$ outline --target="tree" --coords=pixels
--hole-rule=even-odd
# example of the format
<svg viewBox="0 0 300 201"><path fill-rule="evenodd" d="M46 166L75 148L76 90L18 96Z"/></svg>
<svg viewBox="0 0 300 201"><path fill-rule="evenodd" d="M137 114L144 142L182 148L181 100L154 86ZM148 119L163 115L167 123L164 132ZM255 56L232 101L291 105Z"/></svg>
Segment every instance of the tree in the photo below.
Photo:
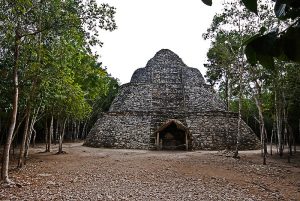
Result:
<svg viewBox="0 0 300 201"><path fill-rule="evenodd" d="M285 26L281 27L277 26L274 19L274 29L273 29L266 33L267 29L263 24L259 24L262 29L244 43L246 47L245 51L247 56L248 61L252 66L258 62L265 67L274 67L274 58L276 58L287 61L292 61L300 63L300 2L297 0L273 0L271 1L275 2L274 7L274 13L278 20L285 22ZM256 14L256 15L260 15L259 8L259 0L242 0L243 3L248 10ZM201 0L208 5L212 5L212 0Z"/></svg>
<svg viewBox="0 0 300 201"><path fill-rule="evenodd" d="M257 63L249 64L242 62L244 70L242 77L243 82L241 82L245 88L242 98L248 100L254 99L256 106L256 110L252 113L259 124L259 130L262 142L262 151L264 158L263 164L266 164L266 152L267 154L266 143L268 138L268 134L273 129L272 133L276 132L279 152L282 156L285 142L289 145L289 153L292 154L292 150L291 145L296 136L293 131L298 130L299 119L298 115L290 115L291 112L295 114L295 112L288 109L291 105L297 106L294 109L299 113L297 92L294 86L298 86L299 65L274 58L270 59L267 56ZM235 41L231 45L233 52L237 49L246 49L245 53L249 50L244 46L245 41L249 41L250 36L258 32L263 34L267 31L271 32L274 27L282 29L286 27L285 23L278 21L271 11L270 6L266 1L259 1L259 16L239 6L239 3L235 2L225 3L223 13L217 14L214 18L211 26L203 37L213 39L212 46L208 54L209 62L207 66L209 67L207 75L215 81L224 79L225 73L228 68L223 66L225 64L230 65L230 57L222 56L227 54L228 48L224 41ZM236 57L233 53L233 61L236 60L236 64L244 60L245 55L241 53L240 57ZM241 84L238 84L232 88L234 93L234 87L240 90ZM229 33L238 35L234 40ZM238 106L235 107L231 106L232 111L237 111ZM272 60L273 66L267 63ZM220 36L225 37L220 41ZM259 28L262 24L264 28ZM236 105L236 101L231 101ZM276 126L272 126L274 121ZM215 53L211 55L210 51ZM293 72L293 76L289 73ZM290 91L295 89L295 92ZM264 44L266 46L271 44ZM239 104L240 106L245 104Z"/></svg>
<svg viewBox="0 0 300 201"><path fill-rule="evenodd" d="M259 30L259 23L263 23L265 27L271 30L274 17L271 14L271 7L266 5L260 6L261 14L259 17L244 8L240 7L238 2L231 2L227 3L224 3L224 10L219 14L215 15L211 24L207 31L203 36L204 39L209 39L213 40L212 45L207 55L208 57L208 64L204 65L209 68L207 74L209 82L213 83L220 80L221 89L224 88L226 93L224 97L228 98L227 103L229 106L230 98L230 91L235 94L234 89L234 85L237 85L238 69L238 63L240 63L243 58L242 53L244 41L252 34ZM220 78L224 79L223 83ZM243 66L247 63L243 62Z"/></svg>
<svg viewBox="0 0 300 201"><path fill-rule="evenodd" d="M238 101L238 106L237 111L239 115L238 126L238 131L236 141L236 147L234 155L236 158L238 155L239 138L240 134L241 116L243 103L242 101L246 95L245 87L250 83L249 78L251 68L248 66L244 57L243 42L248 38L250 34L255 32L258 30L257 26L258 22L263 23L265 26L270 28L272 23L272 16L270 16L270 7L266 6L259 7L263 11L261 16L257 17L244 8L240 7L238 2L233 2L229 3L225 3L223 11L221 14L216 14L210 27L204 35L205 40L209 38L214 40L211 48L208 53L208 57L211 65L208 71L208 76L217 74L218 75L217 79L221 79L225 76L225 83L229 87L225 88L228 95L226 97L228 106L230 101L230 96L228 91L233 91ZM258 93L252 93L255 91L249 91L256 99L259 117L262 117L261 107L262 101L260 92L258 96L254 96ZM259 118L260 130L260 134L264 140L265 127L263 118ZM228 77L231 78L231 84L228 84ZM265 141L262 141L263 147L265 147ZM212 49L214 54L209 54ZM213 66L217 66L218 67L210 68ZM261 89L255 88L259 91ZM223 74L219 72L225 72Z"/></svg>
<svg viewBox="0 0 300 201"><path fill-rule="evenodd" d="M17 1L5 1L0 2L0 15L1 19L0 30L0 42L3 46L1 52L1 59L6 65L4 70L0 70L5 73L7 68L8 73L5 78L9 81L9 75L12 75L14 94L13 92L12 113L9 128L7 132L7 138L3 155L1 175L1 181L7 183L11 183L8 177L9 151L12 141L15 128L18 111L19 95L19 74L24 75L29 72L35 72L39 71L43 75L42 69L51 66L54 62L52 55L48 55L49 60L45 61L44 55L41 51L48 48L40 48L43 46L49 47L50 44L58 44L57 41L62 42L64 40L69 42L69 48L72 45L80 45L86 54L91 53L90 46L95 45L102 45L98 38L98 29L114 30L116 27L113 17L115 12L114 8L104 4L98 6L94 0L82 1L54 1L48 2L27 0ZM38 97L35 93L30 93L26 102L27 117L30 118L30 110L35 107L30 107L30 103L35 102L34 99ZM40 83L40 79L26 80L22 79L20 83L30 83L34 86ZM28 141L26 131L23 138L24 142ZM28 92L36 91L37 87L32 87ZM26 128L29 125L26 119ZM66 40L68 36L70 40ZM56 40L56 43L51 42ZM26 49L28 47L32 48Z"/></svg>
<svg viewBox="0 0 300 201"><path fill-rule="evenodd" d="M237 82L235 74L236 70L236 64L235 66L236 58L236 54L238 50L238 46L236 42L235 34L228 32L219 32L216 36L215 41L213 41L211 46L207 54L208 59L206 64L203 65L208 69L205 76L212 87L217 85L220 92L221 97L223 97L225 101L227 106L227 110L230 110L230 104L233 85Z"/></svg>

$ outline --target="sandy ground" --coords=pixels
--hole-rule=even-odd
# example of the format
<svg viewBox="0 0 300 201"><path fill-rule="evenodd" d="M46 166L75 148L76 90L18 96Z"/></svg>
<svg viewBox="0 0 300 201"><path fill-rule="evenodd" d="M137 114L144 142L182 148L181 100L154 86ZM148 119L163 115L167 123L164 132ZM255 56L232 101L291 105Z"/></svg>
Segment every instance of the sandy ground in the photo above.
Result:
<svg viewBox="0 0 300 201"><path fill-rule="evenodd" d="M162 151L128 150L106 149L83 147L81 143L64 144L64 150L68 153L55 156L56 148L50 153L42 153L45 147L39 146L31 150L31 154L26 166L20 170L15 169L14 160L10 174L12 179L20 185L13 187L0 186L0 200L273 200L300 200L300 153L296 154L288 164L286 158L280 158L276 155L267 157L267 165L263 166L260 151L250 151L240 152L241 159L233 159L224 152L210 151L196 151L190 152L176 151L172 152Z"/></svg>

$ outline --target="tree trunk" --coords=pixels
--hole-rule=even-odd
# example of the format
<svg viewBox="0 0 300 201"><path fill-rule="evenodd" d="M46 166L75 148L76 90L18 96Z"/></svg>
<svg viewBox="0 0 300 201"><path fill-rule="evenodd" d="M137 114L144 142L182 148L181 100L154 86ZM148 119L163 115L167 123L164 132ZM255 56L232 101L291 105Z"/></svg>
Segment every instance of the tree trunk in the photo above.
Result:
<svg viewBox="0 0 300 201"><path fill-rule="evenodd" d="M77 126L77 122L75 121L71 124L72 126L72 132L71 137L72 135L72 141L75 142L76 138Z"/></svg>
<svg viewBox="0 0 300 201"><path fill-rule="evenodd" d="M34 133L33 142L33 147L35 146L35 142L36 132L34 128L35 123L37 122L37 118L41 105L41 103L36 110L35 108L33 111L33 113L30 126L28 138L26 142L25 158L29 157L28 156L28 152L32 136L32 133Z"/></svg>
<svg viewBox="0 0 300 201"><path fill-rule="evenodd" d="M1 134L2 130L2 120L0 115L0 137L1 135L0 142L0 146L2 143L2 136L4 135ZM0 113L2 112L1 110Z"/></svg>
<svg viewBox="0 0 300 201"><path fill-rule="evenodd" d="M36 140L36 131L37 130L33 129L33 138L32 143L34 148L36 144L36 142L35 144Z"/></svg>
<svg viewBox="0 0 300 201"><path fill-rule="evenodd" d="M27 154L26 153L29 147L32 136L32 132L34 131L34 125L36 120L35 113L32 117L29 129L29 132L28 137L26 142L25 153L26 158L27 156ZM33 146L34 148L35 143Z"/></svg>
<svg viewBox="0 0 300 201"><path fill-rule="evenodd" d="M238 158L239 144L241 142L239 142L241 134L241 119L242 121L241 116L241 99L239 99L239 107L238 111L239 109L238 116L238 130L236 140L236 146L234 156L234 158Z"/></svg>
<svg viewBox="0 0 300 201"><path fill-rule="evenodd" d="M85 135L86 131L87 121L85 121L81 134L81 139L85 139L86 133Z"/></svg>
<svg viewBox="0 0 300 201"><path fill-rule="evenodd" d="M264 119L262 109L262 104L259 98L260 97L261 97L260 89L258 88L257 87L258 93L256 96L254 96L255 101L259 114L260 131L262 142L263 161L263 165L266 165L266 153L267 155L266 148L267 148L266 143L265 128L264 123Z"/></svg>
<svg viewBox="0 0 300 201"><path fill-rule="evenodd" d="M266 158L267 153L266 149L267 151L266 136L264 125L264 121L262 118L261 122L262 120L261 127L261 132L263 136L263 165L266 165Z"/></svg>
<svg viewBox="0 0 300 201"><path fill-rule="evenodd" d="M241 114L242 102L242 95L243 91L242 89L243 85L242 81L244 68L243 67L243 60L242 62L239 66L239 94L238 111L238 130L236 140L236 145L235 152L233 157L236 158L238 158L238 153L240 141L241 131L241 124L242 118Z"/></svg>
<svg viewBox="0 0 300 201"><path fill-rule="evenodd" d="M272 157L273 152L272 148L273 150L273 136L275 131L272 129L271 137L270 142L270 154Z"/></svg>
<svg viewBox="0 0 300 201"><path fill-rule="evenodd" d="M231 95L230 85L229 70L226 71L225 80L226 78L225 83L225 87L226 101L226 105L228 112L230 109L230 100L231 96L230 93Z"/></svg>
<svg viewBox="0 0 300 201"><path fill-rule="evenodd" d="M265 144L264 149L266 150L264 150L267 155L268 153L267 146L268 140L268 136L267 131L264 124L264 128L263 126L264 130ZM263 120L264 120L264 119L263 118Z"/></svg>
<svg viewBox="0 0 300 201"><path fill-rule="evenodd" d="M46 117L45 126L45 146L46 144L45 152L49 152L48 143L48 137L49 133L48 126L48 122L46 121L48 121Z"/></svg>
<svg viewBox="0 0 300 201"><path fill-rule="evenodd" d="M18 163L18 168L22 168L24 164L25 149L26 143L28 136L29 131L28 133L28 131L30 119L30 105L28 105L26 109L26 118L25 123L23 136L21 145L20 150L19 158Z"/></svg>
<svg viewBox="0 0 300 201"><path fill-rule="evenodd" d="M293 150L292 145L293 141L292 137L293 139L293 130L291 126L287 123L288 131L288 146L289 152L288 161L290 164L290 159L293 155Z"/></svg>
<svg viewBox="0 0 300 201"><path fill-rule="evenodd" d="M12 112L9 129L8 130L7 139L4 148L2 164L1 177L1 181L5 183L12 183L9 178L8 170L9 168L9 156L12 139L16 123L17 114L18 110L18 98L19 94L18 77L18 70L19 50L20 37L19 35L18 28L17 28L15 37L14 58L13 75L14 91L12 108Z"/></svg>
<svg viewBox="0 0 300 201"><path fill-rule="evenodd" d="M65 127L67 119L66 117L63 121L61 127L60 125L61 129L61 130L59 134L59 145L58 154L60 154L64 153L62 149L63 140L65 132Z"/></svg>
<svg viewBox="0 0 300 201"><path fill-rule="evenodd" d="M59 127L59 120L58 118L56 122L55 135L55 139L54 144L56 145L58 139Z"/></svg>
<svg viewBox="0 0 300 201"><path fill-rule="evenodd" d="M283 154L283 150L282 135L282 127L281 110L281 104L279 104L278 95L279 94L275 92L275 104L276 108L275 106L276 112L276 128L277 132L278 146L279 154L281 158Z"/></svg>
<svg viewBox="0 0 300 201"><path fill-rule="evenodd" d="M78 139L79 134L80 130L80 120L77 124L76 131L75 141L79 140Z"/></svg>
<svg viewBox="0 0 300 201"><path fill-rule="evenodd" d="M299 128L298 132L299 140L300 138L300 120L299 118L299 121L298 130ZM295 155L297 150L296 149L296 143L294 143L294 151ZM294 141L296 141L296 135L294 138Z"/></svg>
<svg viewBox="0 0 300 201"><path fill-rule="evenodd" d="M48 136L48 152L51 152L52 136L53 136L53 124L54 118L53 120L53 116L52 114L51 119L50 126Z"/></svg>
<svg viewBox="0 0 300 201"><path fill-rule="evenodd" d="M4 131L1 135L2 129L2 122L0 118L0 145L2 145L4 138Z"/></svg>
<svg viewBox="0 0 300 201"><path fill-rule="evenodd" d="M16 125L18 126L15 127L12 139L13 141L16 137L17 136L18 136L19 131L20 127L25 119L26 118L26 114L21 118L17 118L16 121Z"/></svg>

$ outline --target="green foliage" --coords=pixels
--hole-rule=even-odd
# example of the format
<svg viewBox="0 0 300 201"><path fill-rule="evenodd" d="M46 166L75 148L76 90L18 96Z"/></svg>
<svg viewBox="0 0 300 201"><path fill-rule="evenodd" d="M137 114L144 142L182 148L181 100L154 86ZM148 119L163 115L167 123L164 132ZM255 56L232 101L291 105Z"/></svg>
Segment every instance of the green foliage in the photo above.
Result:
<svg viewBox="0 0 300 201"><path fill-rule="evenodd" d="M258 11L257 10L257 0L242 0L242 1L247 9L252 12L256 13L256 15Z"/></svg>
<svg viewBox="0 0 300 201"><path fill-rule="evenodd" d="M254 36L249 40L245 42L246 48L246 55L248 60L251 65L255 65L258 62L267 68L274 68L274 57L283 60L289 60L297 62L300 62L300 27L289 27L286 31L278 36L278 30L264 34L259 34Z"/></svg>
<svg viewBox="0 0 300 201"><path fill-rule="evenodd" d="M19 116L30 105L33 111L40 106L40 113L46 116L54 114L56 118L67 118L77 120L88 119L91 114L94 103L98 97L108 93L107 83L107 79L111 79L107 73L97 61L98 57L92 54L91 47L95 45L102 45L98 35L100 29L111 31L115 29L116 25L114 20L115 8L105 4L98 5L95 0L79 1L68 0L64 1L53 0L47 1L21 0L14 1L2 0L0 4L0 91L1 95L0 102L0 109L2 120L8 116L11 109L11 99L13 93L12 76L13 65L17 64L18 70L20 94L19 105ZM17 48L19 54L17 59L14 52Z"/></svg>
<svg viewBox="0 0 300 201"><path fill-rule="evenodd" d="M259 61L263 66L272 68L274 65L274 58L285 59L290 60L296 62L300 62L300 4L298 0L276 0L275 4L274 9L275 14L278 19L285 21L289 24L287 28L280 32L279 29L265 34L261 33L253 37L251 41L245 43L247 49L246 54L249 62L253 65ZM251 11L247 5L251 0L244 0L245 6ZM256 58L252 55L256 53Z"/></svg>
<svg viewBox="0 0 300 201"><path fill-rule="evenodd" d="M203 36L204 39L212 39L211 46L207 54L208 62L205 66L207 69L206 77L208 82L212 85L217 85L220 94L229 107L230 98L235 98L237 95L240 88L238 72L241 65L247 70L243 50L243 42L253 33L257 31L264 32L264 29L259 30L258 22L263 23L269 29L272 19L269 15L271 8L267 6L263 6L259 7L262 15L259 17L240 6L238 2L231 2L223 4L224 7L221 13L214 16L211 26L207 30L207 31ZM246 72L242 72L242 77L245 83L242 85L247 85ZM256 55L254 51L252 51L252 55L256 60ZM250 51L253 49L248 49L245 51Z"/></svg>
<svg viewBox="0 0 300 201"><path fill-rule="evenodd" d="M274 13L277 18L285 23L284 27L280 27L276 26L276 20L274 20L273 29L267 33L262 33L266 31L261 31L256 34L244 43L246 47L246 54L248 61L251 65L255 65L258 62L267 68L274 68L274 58L283 60L287 60L295 62L300 63L300 4L299 0L272 0L275 1L274 9ZM258 5L259 0L242 0L243 3L248 10L256 14L261 16L261 12L258 12L259 4ZM265 30L264 26L261 24L262 29L260 30ZM265 3L266 5L269 3Z"/></svg>
<svg viewBox="0 0 300 201"><path fill-rule="evenodd" d="M213 5L212 4L212 0L202 0L202 2L209 6Z"/></svg>
<svg viewBox="0 0 300 201"><path fill-rule="evenodd" d="M299 130L300 109L300 65L298 64L287 64L286 66L285 64L286 69L285 76L283 81L283 85L282 89L286 97L286 104L289 121L292 128L294 132L300 131ZM298 139L300 140L299 136Z"/></svg>
<svg viewBox="0 0 300 201"><path fill-rule="evenodd" d="M294 132L298 131L300 109L299 96L299 83L300 75L299 64L286 62L292 60L297 61L300 36L296 25L291 26L277 20L269 4L264 1L258 1L258 16L250 11L239 6L238 2L225 3L223 12L215 16L211 25L203 37L212 40L211 46L207 54L208 61L205 65L207 68L207 80L210 84L219 86L216 88L225 102L228 97L230 100L230 110L238 112L238 100L236 91L243 86L243 98L241 112L244 119L255 131L259 132L258 111L254 101L254 97L260 101L264 118L264 121L269 137L276 121L276 111L280 111L278 115L282 115L285 110L288 117L288 122ZM242 86L239 86L236 74L238 65L243 65L243 81ZM244 62L244 53L246 54L248 62ZM283 29L282 34L278 35L279 29ZM230 90L231 94L227 92Z"/></svg>
<svg viewBox="0 0 300 201"><path fill-rule="evenodd" d="M208 57L207 63L203 65L207 68L206 77L208 82L213 86L220 84L222 86L226 80L223 80L224 75L228 79L233 79L232 72L235 71L236 54L238 50L237 38L238 36L236 32L219 32L216 36L215 41L213 41L209 50L207 53L207 59Z"/></svg>
<svg viewBox="0 0 300 201"><path fill-rule="evenodd" d="M104 83L105 91L107 93L102 93L98 95L96 99L94 100L92 105L93 107L92 112L89 117L88 129L91 129L94 125L98 118L103 112L107 112L109 109L112 102L117 94L119 89L119 85L118 80L109 76L108 76L103 80L105 84Z"/></svg>

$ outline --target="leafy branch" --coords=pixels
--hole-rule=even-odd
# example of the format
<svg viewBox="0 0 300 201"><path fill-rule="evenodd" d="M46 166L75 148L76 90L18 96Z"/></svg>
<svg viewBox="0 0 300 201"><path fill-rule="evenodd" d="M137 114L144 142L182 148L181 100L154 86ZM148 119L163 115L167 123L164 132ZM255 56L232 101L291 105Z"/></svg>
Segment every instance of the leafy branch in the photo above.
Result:
<svg viewBox="0 0 300 201"><path fill-rule="evenodd" d="M265 33L267 29L264 27L261 28L259 32L244 42L245 49L245 53L247 57L248 62L252 65L258 64L258 62L267 68L274 68L274 58L286 61L290 61L300 63L300 0L272 0L272 2L275 2L274 9L274 13L278 20L289 23L289 25L282 32L278 29ZM258 15L258 0L242 0L245 7L250 11ZM212 5L212 1L206 0L201 1L207 5Z"/></svg>

